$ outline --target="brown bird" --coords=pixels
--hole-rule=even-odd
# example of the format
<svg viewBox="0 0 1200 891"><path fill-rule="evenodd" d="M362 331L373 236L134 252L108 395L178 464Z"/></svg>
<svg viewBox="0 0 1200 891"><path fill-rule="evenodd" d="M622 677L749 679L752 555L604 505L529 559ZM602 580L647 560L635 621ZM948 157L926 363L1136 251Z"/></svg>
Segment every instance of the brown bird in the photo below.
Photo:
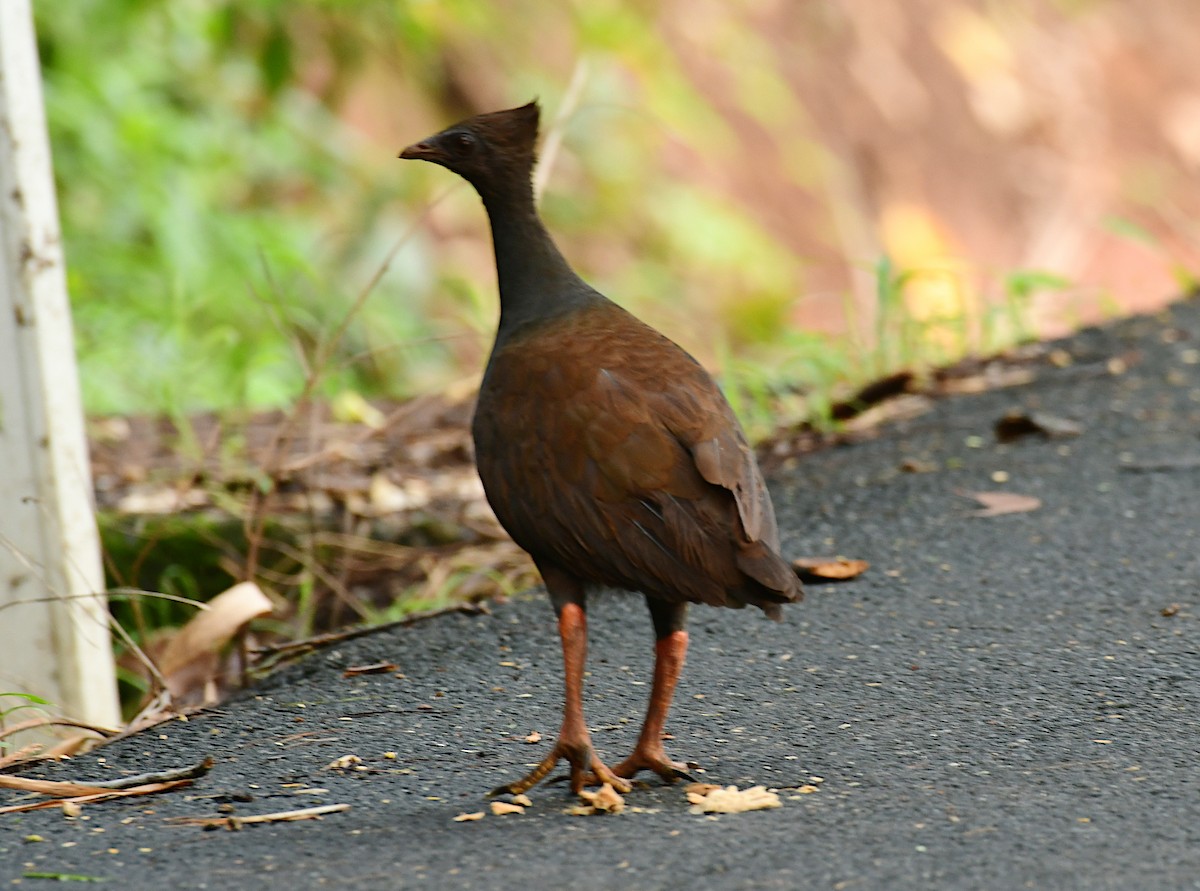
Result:
<svg viewBox="0 0 1200 891"><path fill-rule="evenodd" d="M668 760L662 741L665 721L687 650L686 614L689 602L739 608L751 603L778 620L781 604L802 599L800 581L781 556L773 507L755 459L737 419L714 381L688 353L586 284L562 257L537 214L531 182L540 115L537 104L472 117L403 150L400 157L437 163L464 177L479 192L491 223L500 294L500 324L480 389L472 426L477 466L488 499L501 524L538 565L557 616L565 667L565 717L554 748L530 774L494 792L523 793L546 777L561 758L569 762L572 791L604 781L625 792L636 772L647 768L669 781L685 775L684 766ZM586 650L586 595L596 585L644 594L656 634L656 659L647 715L632 755L610 769L596 756L583 715L582 691Z"/></svg>

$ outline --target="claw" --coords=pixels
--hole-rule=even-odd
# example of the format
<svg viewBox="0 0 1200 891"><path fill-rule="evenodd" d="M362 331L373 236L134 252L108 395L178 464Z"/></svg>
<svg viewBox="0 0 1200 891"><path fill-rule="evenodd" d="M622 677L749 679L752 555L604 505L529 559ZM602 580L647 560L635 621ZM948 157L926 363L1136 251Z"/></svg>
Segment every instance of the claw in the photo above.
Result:
<svg viewBox="0 0 1200 891"><path fill-rule="evenodd" d="M613 767L613 772L621 777L630 778L642 770L651 770L669 784L681 779L697 783L695 776L688 771L688 765L680 762L674 762L667 758L660 745L657 749L651 748L643 748L640 744L629 757Z"/></svg>
<svg viewBox="0 0 1200 891"><path fill-rule="evenodd" d="M572 792L577 794L588 785L611 784L615 790L621 793L629 793L632 785L604 764L591 748L590 741L582 749L579 744L567 745L560 739L549 754L526 776L513 782L498 787L488 792L488 797L509 794L514 795L524 793L544 780L561 760L566 760L570 766L570 780Z"/></svg>

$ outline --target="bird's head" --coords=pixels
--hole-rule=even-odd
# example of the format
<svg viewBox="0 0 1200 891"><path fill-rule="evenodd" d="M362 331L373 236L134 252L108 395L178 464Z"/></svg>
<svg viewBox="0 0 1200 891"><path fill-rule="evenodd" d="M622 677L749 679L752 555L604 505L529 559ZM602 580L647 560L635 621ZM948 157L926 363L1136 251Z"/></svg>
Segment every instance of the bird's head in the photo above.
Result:
<svg viewBox="0 0 1200 891"><path fill-rule="evenodd" d="M439 164L462 176L478 189L485 188L498 171L528 174L534 163L540 111L536 100L520 107L479 115L465 120L406 148L398 156L403 159L417 159Z"/></svg>

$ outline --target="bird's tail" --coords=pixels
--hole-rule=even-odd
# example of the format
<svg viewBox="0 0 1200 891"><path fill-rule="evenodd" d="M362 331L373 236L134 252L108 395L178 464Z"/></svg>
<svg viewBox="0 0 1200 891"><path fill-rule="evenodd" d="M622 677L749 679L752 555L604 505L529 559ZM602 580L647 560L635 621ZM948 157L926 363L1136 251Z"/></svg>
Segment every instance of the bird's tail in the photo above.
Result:
<svg viewBox="0 0 1200 891"><path fill-rule="evenodd" d="M747 543L740 549L737 560L738 568L756 583L747 601L761 608L770 619L779 620L781 616L780 604L797 602L803 599L803 588L793 568L778 554L762 541Z"/></svg>

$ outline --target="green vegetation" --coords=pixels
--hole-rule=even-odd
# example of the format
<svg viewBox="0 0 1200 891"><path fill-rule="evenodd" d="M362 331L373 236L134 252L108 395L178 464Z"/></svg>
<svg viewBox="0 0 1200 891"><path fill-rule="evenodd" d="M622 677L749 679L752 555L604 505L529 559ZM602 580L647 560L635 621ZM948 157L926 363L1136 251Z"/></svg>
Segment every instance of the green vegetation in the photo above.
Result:
<svg viewBox="0 0 1200 891"><path fill-rule="evenodd" d="M456 49L488 46L488 36L507 32L524 4L367 2L348 6L320 0L196 3L161 0L81 0L66 17L48 0L35 2L86 406L92 414L245 410L288 405L303 395L409 396L477 371L495 313L483 218L471 193L434 171L396 165L394 150L432 125L401 110L438 105L441 122L465 111L456 95L479 73ZM665 175L659 156L695 146L717 158L740 152L730 125L663 42L656 23L633 4L618 3L539 13L542 28L574 46L576 93L564 111L562 62L532 51L532 35L512 34L512 55L478 61L504 74L503 101L542 94L549 128L565 147L547 160L554 180L544 199L547 219L587 278L724 370L727 387L757 434L800 412L820 417L836 386L924 359L933 361L1030 333L1019 316L1034 289L1062 284L1036 274L1010 277L1003 337L929 341L908 313L905 290L917 273L880 261L872 336L841 339L802 333L791 320L806 291L803 260L747 208L730 201L710 178ZM744 28L722 39L723 50L738 59L736 92L759 125L805 117L757 36ZM437 195L447 195L440 226L464 227L477 242L469 261L440 265L421 215ZM789 140L783 162L797 182L815 185L828 175L828 162L816 141ZM362 105L398 110L364 124ZM629 106L630 79L637 82L638 108ZM403 68L402 78L379 68L388 63Z"/></svg>
<svg viewBox="0 0 1200 891"><path fill-rule="evenodd" d="M65 237L85 401L91 413L166 412L286 405L300 392L306 375L300 358L332 328L384 253L370 238L391 206L405 204L396 182L368 177L354 149L354 135L336 116L332 97L326 102L301 90L285 16L304 14L287 4L84 1L65 16L54 2L36 3L47 103ZM411 267L394 269L341 347L340 359L433 334L414 309L400 310L401 296L421 272ZM431 350L414 345L383 363L334 364L323 376L329 392L349 385L379 391L387 380L404 394Z"/></svg>

